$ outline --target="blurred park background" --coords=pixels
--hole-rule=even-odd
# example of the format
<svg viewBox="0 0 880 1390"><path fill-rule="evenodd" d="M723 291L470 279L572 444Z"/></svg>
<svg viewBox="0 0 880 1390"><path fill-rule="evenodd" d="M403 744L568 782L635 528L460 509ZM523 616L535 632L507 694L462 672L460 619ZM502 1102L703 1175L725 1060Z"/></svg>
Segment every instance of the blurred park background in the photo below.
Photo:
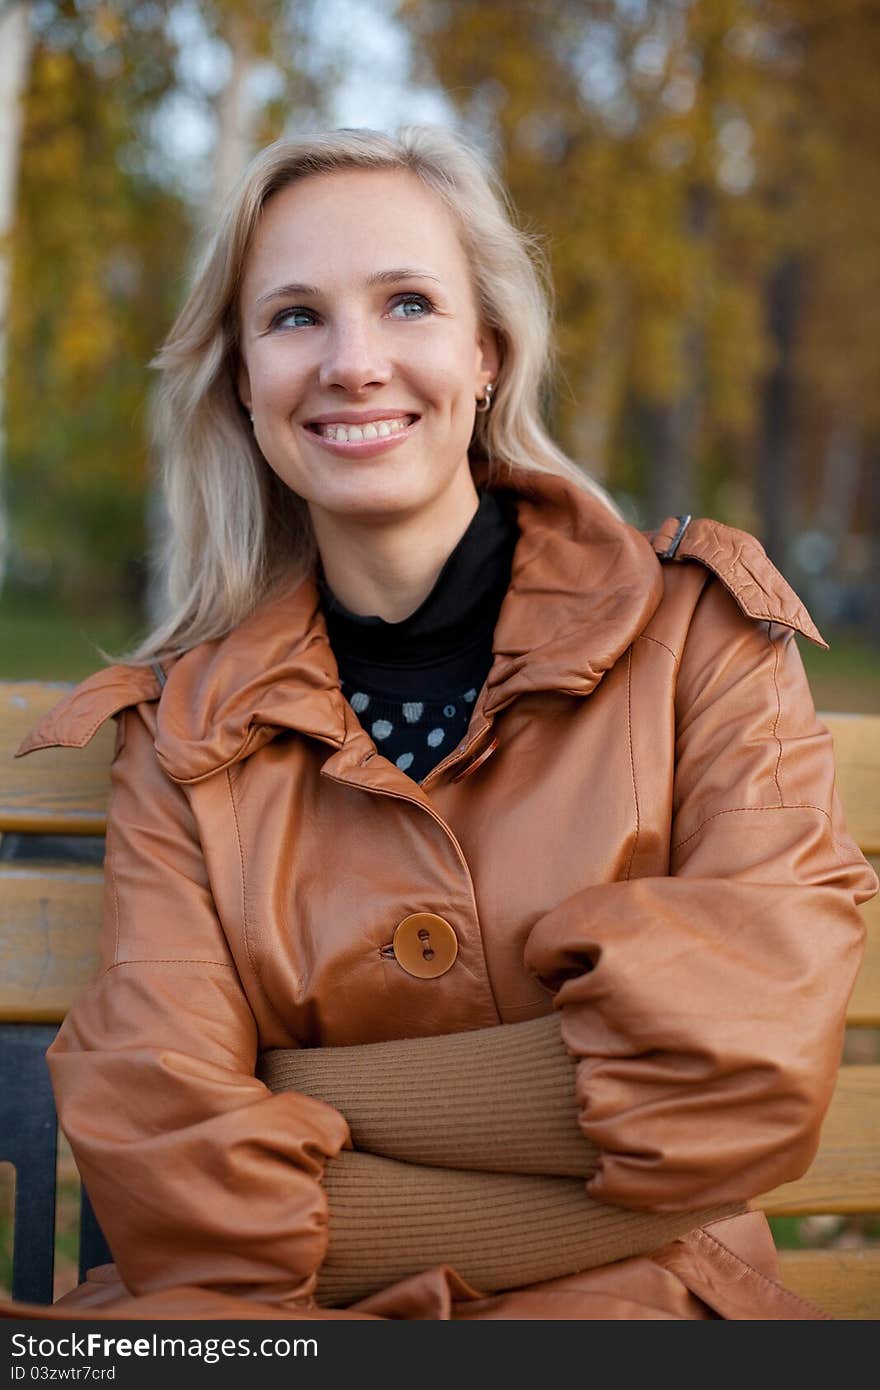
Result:
<svg viewBox="0 0 880 1390"><path fill-rule="evenodd" d="M830 655L801 644L820 707L880 710L880 334L880 5L872 0L284 0L0 0L0 418L2 422L0 677L77 678L102 665L96 644L120 651L142 632L157 600L146 563L157 522L147 421L151 358L170 324L185 284L193 244L253 149L284 132L343 124L391 128L408 119L444 121L478 141L503 173L523 225L546 245L556 297L559 369L548 424L570 454L606 484L631 520L647 529L673 511L714 516L757 534L833 644Z"/></svg>
<svg viewBox="0 0 880 1390"><path fill-rule="evenodd" d="M558 374L547 422L568 452L608 487L632 522L647 529L674 511L714 516L757 534L832 644L828 654L801 643L819 709L880 711L880 135L880 5L874 0L196 0L0 0L0 678L77 679L102 665L97 646L121 651L143 631L158 601L147 563L159 515L147 429L151 360L179 305L196 239L253 150L281 133L339 124L393 129L406 120L437 120L459 129L486 150L507 181L522 225L544 242L557 298ZM72 1159L62 1143L56 1295L75 1284L77 1196ZM8 1286L11 1170L0 1167L0 1289ZM879 1238L861 1219L817 1218L834 1244ZM800 1244L804 1223L776 1222L780 1243Z"/></svg>

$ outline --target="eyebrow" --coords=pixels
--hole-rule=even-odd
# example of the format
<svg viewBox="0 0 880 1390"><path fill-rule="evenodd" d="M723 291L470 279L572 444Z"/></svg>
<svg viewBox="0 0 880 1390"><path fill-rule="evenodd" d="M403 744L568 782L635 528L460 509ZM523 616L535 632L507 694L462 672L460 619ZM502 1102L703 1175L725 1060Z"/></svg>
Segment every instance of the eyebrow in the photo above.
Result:
<svg viewBox="0 0 880 1390"><path fill-rule="evenodd" d="M368 276L365 283L368 288L396 283L406 279L421 278L441 283L437 276L423 269L403 267L377 271ZM321 291L318 287L301 283L289 283L273 289L259 297L256 302L258 306L277 297L301 296L306 297L320 297Z"/></svg>

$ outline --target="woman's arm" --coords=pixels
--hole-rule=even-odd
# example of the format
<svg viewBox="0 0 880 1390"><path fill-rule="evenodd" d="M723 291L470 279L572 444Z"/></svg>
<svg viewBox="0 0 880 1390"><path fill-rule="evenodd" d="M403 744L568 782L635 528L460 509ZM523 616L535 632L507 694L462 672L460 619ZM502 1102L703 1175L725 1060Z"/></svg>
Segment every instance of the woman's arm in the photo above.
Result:
<svg viewBox="0 0 880 1390"><path fill-rule="evenodd" d="M261 1053L257 1073L273 1091L294 1090L325 1100L346 1116L355 1149L412 1163L463 1169L543 1175L591 1176L596 1170L597 1152L580 1131L575 1091L576 1061L564 1048L557 1012L535 1020L453 1034L344 1047L289 1049Z"/></svg>
<svg viewBox="0 0 880 1390"><path fill-rule="evenodd" d="M329 1246L318 1276L316 1298L323 1306L336 1307L361 1299L403 1278L436 1265L449 1264L480 1292L488 1293L540 1282L655 1250L696 1227L744 1210L743 1204L728 1204L699 1211L659 1215L606 1206L589 1199L579 1179L468 1171L414 1165L365 1153L344 1151L326 1164L324 1179L330 1210Z"/></svg>
<svg viewBox="0 0 880 1390"><path fill-rule="evenodd" d="M186 797L157 764L152 735L137 709L122 714L109 803L101 973L70 1011L48 1056L60 1119L124 1281L134 1294L190 1283L276 1304L309 1293L326 1248L327 1199L320 1180L325 1160L349 1141L345 1118L322 1101L290 1093L271 1095L254 1076L258 1034L214 907L199 841Z"/></svg>
<svg viewBox="0 0 880 1390"><path fill-rule="evenodd" d="M555 994L566 1047L579 1058L577 1093L582 1131L599 1151L598 1171L587 1190L608 1203L660 1211L751 1197L801 1175L812 1161L839 1064L847 1001L861 957L864 928L856 906L877 890L877 878L846 833L835 789L831 737L818 722L792 631L745 618L721 584L710 582L698 604L679 666L673 841L669 876L595 886L574 895L536 923L526 947L526 963Z"/></svg>

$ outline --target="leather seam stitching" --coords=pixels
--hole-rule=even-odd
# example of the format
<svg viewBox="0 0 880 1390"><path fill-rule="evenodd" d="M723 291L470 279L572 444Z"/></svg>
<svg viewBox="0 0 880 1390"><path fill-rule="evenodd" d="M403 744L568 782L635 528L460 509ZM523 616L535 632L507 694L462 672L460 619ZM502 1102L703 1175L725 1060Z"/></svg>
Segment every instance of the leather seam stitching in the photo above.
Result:
<svg viewBox="0 0 880 1390"><path fill-rule="evenodd" d="M778 1282L771 1279L753 1264L739 1255L702 1227L696 1230L696 1239L706 1241L717 1247L727 1255L731 1256L752 1273L764 1284L776 1292L782 1292L795 1301L802 1307L814 1315L818 1311L828 1320L828 1315L823 1313L818 1307Z"/></svg>
<svg viewBox="0 0 880 1390"><path fill-rule="evenodd" d="M807 635L797 617L787 617L778 612L762 612L750 606L750 601L746 596L745 589L742 585L738 585L732 576L718 568L703 554L687 551L681 546L675 558L690 559L702 564L716 576L736 601L744 613L751 618L776 623Z"/></svg>
<svg viewBox="0 0 880 1390"><path fill-rule="evenodd" d="M123 705L118 709L101 715L95 723L89 726L82 737L82 742L77 741L67 746L81 747L88 743L98 730L108 719L116 717L124 709L129 706Z"/></svg>
<svg viewBox="0 0 880 1390"><path fill-rule="evenodd" d="M781 699L777 677L779 662L779 647L773 643L770 633L770 626L768 622L767 637L774 651L774 660L773 679L777 708L772 730L772 736L778 745L778 754L774 774L774 779L779 799L780 806L785 804L779 779L779 775L783 753L782 742L778 734L778 727L781 716Z"/></svg>
<svg viewBox="0 0 880 1390"><path fill-rule="evenodd" d="M229 795L236 835L236 842L238 847L241 881L242 927L249 964L255 975L260 978L252 952L250 937L248 929L247 897L246 889L244 857L239 823L232 783L231 770L227 765L226 772Z"/></svg>
<svg viewBox="0 0 880 1390"><path fill-rule="evenodd" d="M114 925L115 929L114 936L113 965L119 963L119 951L120 921L117 878L115 868L115 846L108 836L108 852L107 857L109 864L112 885L114 912Z"/></svg>
<svg viewBox="0 0 880 1390"><path fill-rule="evenodd" d="M831 823L831 817L825 808L809 803L784 803L778 806L745 806L726 808L707 817L690 835L672 845L671 853L686 844L703 830L705 826L718 817L729 814L735 814L743 812L773 812L781 810L807 809L819 812Z"/></svg>
<svg viewBox="0 0 880 1390"><path fill-rule="evenodd" d="M247 749L249 744L255 736L259 726L250 726L238 749L223 763L188 777L177 776L172 773L169 774L176 783L186 786L194 785L222 771L229 772L230 768L243 760L247 755Z"/></svg>
<svg viewBox="0 0 880 1390"><path fill-rule="evenodd" d="M640 834L640 812L633 751L632 720L632 646L627 653L627 713L629 753L636 825L632 848L626 870L625 879L629 880Z"/></svg>
<svg viewBox="0 0 880 1390"><path fill-rule="evenodd" d="M116 707L102 713L95 722L87 726L84 735L77 735L75 740L71 743L63 742L50 743L49 746L83 747L92 739L100 727L111 718L116 718L126 710L134 705L156 699L156 696L150 697L139 696L135 699L127 699ZM49 728L57 727L57 720Z"/></svg>
<svg viewBox="0 0 880 1390"><path fill-rule="evenodd" d="M643 633L639 635L639 640L647 641L659 646L668 652L677 666L679 662L679 658L675 651L666 644L658 639Z"/></svg>
<svg viewBox="0 0 880 1390"><path fill-rule="evenodd" d="M260 986L263 998L277 1022L285 1026L285 1022L275 1005L267 995L253 950L248 924L247 899L245 872L245 862L240 828L233 787L232 768L229 764L226 768L227 783L238 845L242 891L242 927L248 962L255 979Z"/></svg>
<svg viewBox="0 0 880 1390"><path fill-rule="evenodd" d="M192 964L207 965L225 969L235 969L231 962L221 962L212 960L208 958L148 958L132 958L115 961L110 970L120 968L127 965L152 965L167 964L171 965Z"/></svg>

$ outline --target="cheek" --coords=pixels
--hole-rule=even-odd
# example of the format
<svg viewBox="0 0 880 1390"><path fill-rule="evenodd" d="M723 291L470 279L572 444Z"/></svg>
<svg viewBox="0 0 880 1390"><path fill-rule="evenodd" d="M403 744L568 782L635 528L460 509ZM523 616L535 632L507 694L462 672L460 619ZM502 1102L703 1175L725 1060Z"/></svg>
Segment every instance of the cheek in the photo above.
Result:
<svg viewBox="0 0 880 1390"><path fill-rule="evenodd" d="M430 350L419 355L418 361L423 390L428 399L433 397L450 411L467 410L476 393L469 369L471 353L463 341L433 346Z"/></svg>
<svg viewBox="0 0 880 1390"><path fill-rule="evenodd" d="M281 405L294 402L298 391L305 380L308 370L301 353L283 349L283 344L273 343L252 352L249 367L251 389L254 400L266 406Z"/></svg>

